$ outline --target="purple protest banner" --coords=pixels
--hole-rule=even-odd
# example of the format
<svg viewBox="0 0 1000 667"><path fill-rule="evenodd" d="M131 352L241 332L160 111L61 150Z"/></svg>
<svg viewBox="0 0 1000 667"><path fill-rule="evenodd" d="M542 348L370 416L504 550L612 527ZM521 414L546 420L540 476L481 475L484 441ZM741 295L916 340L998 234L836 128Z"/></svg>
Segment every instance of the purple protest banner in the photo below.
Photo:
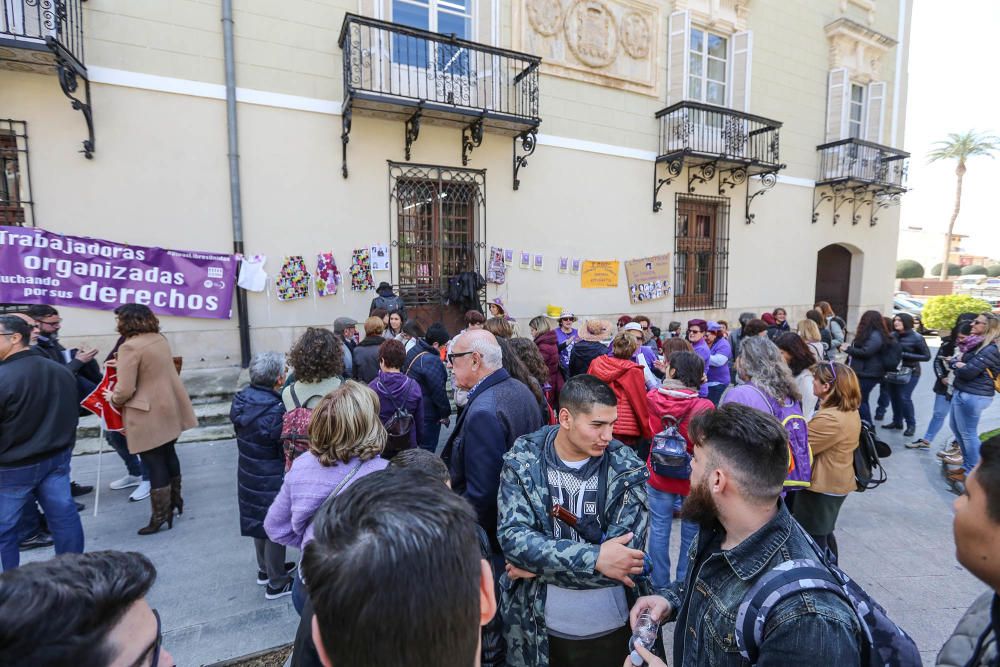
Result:
<svg viewBox="0 0 1000 667"><path fill-rule="evenodd" d="M157 314L192 317L230 319L237 259L232 255L128 245L99 239L56 234L36 228L0 226L0 303L21 303L59 305L106 310L112 310L125 303L136 303L149 306Z"/></svg>

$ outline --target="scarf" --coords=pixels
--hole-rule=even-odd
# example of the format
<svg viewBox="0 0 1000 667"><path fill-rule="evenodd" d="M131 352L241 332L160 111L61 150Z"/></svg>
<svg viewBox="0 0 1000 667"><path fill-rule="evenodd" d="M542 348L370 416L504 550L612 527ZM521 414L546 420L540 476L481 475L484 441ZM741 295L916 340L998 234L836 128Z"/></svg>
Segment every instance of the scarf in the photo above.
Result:
<svg viewBox="0 0 1000 667"><path fill-rule="evenodd" d="M984 337L980 335L970 335L965 340L958 343L958 346L962 353L965 354L976 349L980 345L982 344Z"/></svg>

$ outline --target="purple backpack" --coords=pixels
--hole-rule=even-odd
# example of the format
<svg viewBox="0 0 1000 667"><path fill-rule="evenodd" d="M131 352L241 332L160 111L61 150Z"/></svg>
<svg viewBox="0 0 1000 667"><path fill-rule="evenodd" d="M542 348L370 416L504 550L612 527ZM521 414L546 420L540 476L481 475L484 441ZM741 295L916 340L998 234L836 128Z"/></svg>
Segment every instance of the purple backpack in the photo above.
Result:
<svg viewBox="0 0 1000 667"><path fill-rule="evenodd" d="M786 491L793 491L809 487L811 483L811 473L813 457L811 449L808 443L808 428L799 403L793 402L787 405L782 405L774 398L751 383L747 384L760 394L768 405L771 413L784 427L788 436L790 453L790 462L788 475L784 483Z"/></svg>

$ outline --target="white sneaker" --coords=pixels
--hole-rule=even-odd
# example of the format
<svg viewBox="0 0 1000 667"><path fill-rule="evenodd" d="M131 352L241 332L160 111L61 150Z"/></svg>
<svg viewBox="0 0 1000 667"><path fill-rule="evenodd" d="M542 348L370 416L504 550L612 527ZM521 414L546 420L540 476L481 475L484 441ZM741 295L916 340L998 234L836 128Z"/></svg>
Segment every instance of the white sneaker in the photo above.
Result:
<svg viewBox="0 0 1000 667"><path fill-rule="evenodd" d="M151 488L149 481L141 480L136 489L132 493L129 498L129 500L134 502L143 500L149 497Z"/></svg>
<svg viewBox="0 0 1000 667"><path fill-rule="evenodd" d="M111 490L119 490L131 487L139 486L139 485L142 480L140 476L133 476L128 474L121 478L113 481L112 481L109 486Z"/></svg>

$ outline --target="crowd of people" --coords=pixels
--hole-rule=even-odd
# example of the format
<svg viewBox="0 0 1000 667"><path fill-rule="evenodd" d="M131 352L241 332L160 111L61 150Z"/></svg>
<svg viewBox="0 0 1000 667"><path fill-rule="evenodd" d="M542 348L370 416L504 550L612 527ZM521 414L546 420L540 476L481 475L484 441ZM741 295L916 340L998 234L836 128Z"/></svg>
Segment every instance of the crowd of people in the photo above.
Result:
<svg viewBox="0 0 1000 667"><path fill-rule="evenodd" d="M523 667L595 667L676 664L866 665L879 652L888 664L920 664L913 640L883 615L875 628L870 599L862 605L838 565L837 521L842 505L856 488L855 454L864 433L892 411L887 428L914 435L917 425L912 396L930 352L910 316L864 312L855 331L823 301L793 324L786 309L741 314L738 325L697 318L659 329L645 316L583 321L569 312L551 313L518 325L496 299L488 315L470 310L459 334L406 318L404 303L385 284L363 324L347 317L305 331L287 353L259 352L249 364L249 384L235 396L230 414L237 435L239 528L254 543L258 583L269 600L290 596L301 619L290 664L477 665ZM79 406L81 350L54 362L33 351L31 317L0 316L0 553L0 665L57 665L71 651L86 652L98 664L173 664L161 640L159 617L144 601L156 573L144 555L113 552L83 553L83 533L70 490L69 465ZM1000 317L984 313L961 316L933 359L935 407L925 433L907 447L929 448L948 420L955 445L940 451L956 490L955 540L959 561L992 590L974 605L942 652L954 664L997 665L1000 573L1000 436L980 442L978 420L1000 385ZM119 382L105 398L124 410L127 480L148 479L153 516L139 534L155 532L184 510L175 440L195 419L155 317L141 306L116 310L120 340L110 358ZM17 544L27 536L21 518L38 500L59 556L17 569ZM630 642L635 626L676 622L673 647ZM672 568L669 542L679 518L679 562ZM10 609L34 585L29 611ZM299 563L285 562L289 546L302 554ZM46 632L68 637L52 649ZM881 389L874 415L869 405L876 386ZM386 611L400 622L385 630Z"/></svg>

